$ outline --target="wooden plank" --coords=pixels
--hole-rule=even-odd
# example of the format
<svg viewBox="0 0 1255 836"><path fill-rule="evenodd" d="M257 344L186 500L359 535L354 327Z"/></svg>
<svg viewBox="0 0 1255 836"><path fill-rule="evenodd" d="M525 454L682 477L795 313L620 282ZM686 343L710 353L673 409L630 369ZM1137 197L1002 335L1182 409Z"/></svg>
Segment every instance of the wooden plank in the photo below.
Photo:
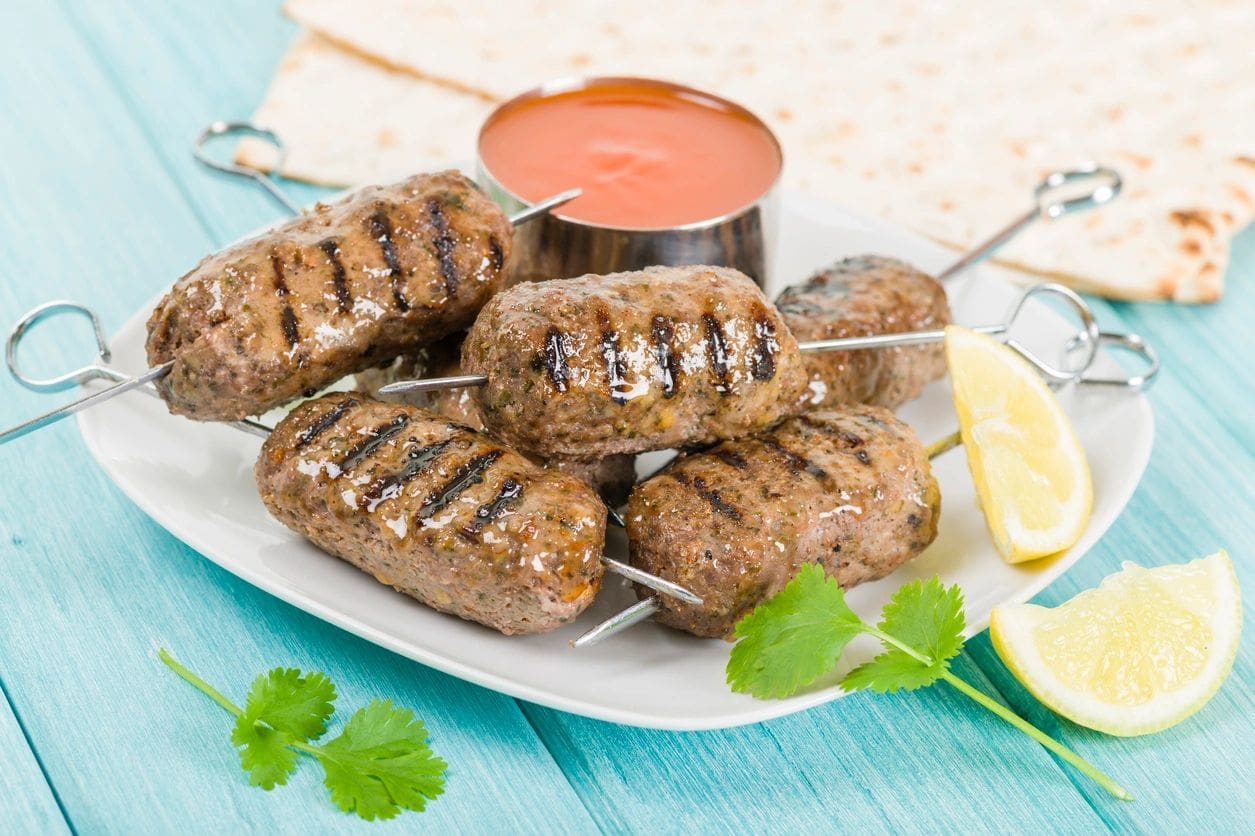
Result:
<svg viewBox="0 0 1255 836"><path fill-rule="evenodd" d="M605 829L724 830L970 828L1022 821L1061 830L1094 829L1101 821L1069 790L1070 772L1054 772L1045 754L953 695L941 690L892 698L857 696L828 707L747 729L689 735L646 732L585 720L531 706L524 707L597 824ZM1170 384L1167 375L1154 394L1161 432L1150 472L1133 505L1096 551L1042 597L1058 601L1097 581L1127 555L1157 555L1191 546L1194 536L1222 533L1252 516L1203 477L1209 475L1249 498L1249 425L1234 417L1249 409L1249 389L1230 384L1215 401L1215 388L1242 371L1251 345L1238 352L1226 346L1226 334L1242 334L1254 311L1233 280L1226 301L1212 309L1124 305L1105 308L1158 340L1170 369L1190 371ZM209 115L247 113L258 98L288 30L283 23L233 3L225 14L220 7L183 9L174 21L154 5L109 9L89 4L73 8L99 55L143 106L131 106L165 166L198 207L199 219L215 240L224 241L276 215L263 196L245 200L235 184L208 179L185 157L185 142ZM1206 806L1243 813L1248 796L1222 767L1219 781L1209 784L1212 765L1221 760L1236 770L1250 761L1250 726L1241 724L1242 694L1250 694L1250 659L1240 658L1237 673L1208 711L1223 710L1215 735L1181 729L1139 741L1116 741L1062 724L1013 687L982 638L973 643L973 655L1020 708L1061 734L1142 795L1136 805L1118 805L1083 785L1081 789L1106 822L1119 828L1160 829L1156 822L1198 822ZM1235 271L1255 271L1255 247L1237 256ZM148 72L150 49L162 57L163 74ZM215 78L211 92L193 95L205 78ZM1230 543L1250 546L1249 526ZM985 680L966 660L962 669L978 683ZM1181 502L1179 485L1200 499ZM1197 396L1209 392L1219 410ZM1176 451L1193 445L1187 462ZM1192 723L1210 724L1207 712ZM1163 414L1168 401L1175 419Z"/></svg>
<svg viewBox="0 0 1255 836"><path fill-rule="evenodd" d="M247 785L228 740L229 717L156 661L153 647L163 644L227 693L240 698L254 675L276 663L320 668L336 680L345 712L375 696L389 697L416 710L429 723L435 748L451 763L448 792L421 817L411 814L394 821L393 828L460 829L467 821L510 831L589 830L593 824L513 700L424 668L345 634L237 580L174 540L125 499L89 461L73 426L67 422L0 449L0 532L0 650L6 688L76 829L87 832L341 831L360 824L328 803L314 764L305 766L290 785L268 794ZM7 117L23 127L5 134L6 165L0 169L0 227L8 231L0 256L0 321L9 322L31 304L56 296L93 300L112 327L214 244L88 47L52 4L28 2L10 10L0 41L7 63L0 84ZM4 386L0 425L6 425L60 400ZM64 367L82 355L83 341L43 337L38 344L46 368ZM189 90L172 85L168 92L172 108ZM160 63L149 62L145 74L170 76ZM283 43L263 44L276 59Z"/></svg>
<svg viewBox="0 0 1255 836"><path fill-rule="evenodd" d="M191 156L192 141L210 121L247 119L258 104L296 26L277 11L278 3L262 5L246 0L171 4L155 0L133 0L125 3L67 5L67 14L115 88L124 91L123 103L166 170L194 208L199 219L219 246L286 216L286 211L253 182L207 170ZM293 182L283 185L302 205L327 194L328 190ZM327 102L328 130L334 130L335 102ZM215 144L212 151L225 160L230 154ZM161 74L150 71L153 65L163 68Z"/></svg>
<svg viewBox="0 0 1255 836"><path fill-rule="evenodd" d="M858 694L806 712L752 726L715 732L673 733L627 728L527 705L526 712L603 831L626 832L647 825L663 832L792 833L833 832L966 832L992 825L1034 831L1087 832L1102 826L1100 821L1078 797L1070 780L1037 745L951 689L940 687L890 696ZM990 688L978 668L961 656L956 670L979 688Z"/></svg>
<svg viewBox="0 0 1255 836"><path fill-rule="evenodd" d="M158 78L138 72L149 56L133 54L127 47L137 32L157 26L149 15L132 13L116 14L94 7L80 7L77 12L91 22L92 37L106 62L121 69L130 66L138 101L163 101L161 109L146 105L135 114L155 142L173 175L184 183L184 190L211 204L218 197L209 192L203 173L185 161L180 143L188 132L203 121L203 109L193 97L184 100L172 110L164 106L162 88L194 83L192 76L203 71L205 67L178 61L176 55L184 49L187 34L168 35L157 49L170 52L165 58L175 76ZM1093 827L1097 822L1045 754L1035 746L1027 745L1001 732L1012 743L1011 763L1035 763L1035 769L1046 773L1049 786L1041 792L1054 800L1055 806L1064 812L1048 817L1033 813L1026 804L1022 813L1024 820L1046 825L1060 815L1078 827ZM598 730L581 742L590 757L604 758L618 752L617 740L648 734L589 721L584 721L528 705L527 714L538 725L546 742L555 745L559 742L543 732L554 727L553 716ZM605 775L588 776L577 772L568 776L602 828L617 829L630 827L633 808L625 799L598 791ZM748 736L765 773L780 777L782 788L787 779L805 787L802 771L776 741L771 726L728 733L733 736ZM937 775L939 784L930 785L925 797L935 798L945 785L939 765L944 758L941 754L972 743L956 734L944 735L945 746L922 757L914 755L914 743L907 744L893 756L907 760L900 766L905 774ZM751 796L730 799L728 808L714 808L701 804L678 820L696 826L731 826L736 820L736 807L758 807ZM664 759L679 766L686 764L692 775L704 775L712 771L703 747L690 750L686 743L704 736L672 735L680 743L666 759L648 758L658 768ZM978 821L1004 806L992 791L956 809L952 822L958 823ZM804 764L809 768L832 756L821 738L814 720L794 720L813 761ZM646 806L635 811L675 811L654 793L647 773L624 790ZM886 827L907 822L914 813L911 804L901 799L890 815L881 813L877 804L870 800L861 810L867 821L882 821ZM793 821L802 822L819 814L836 797L827 793L811 795L808 803L796 808ZM255 75L232 73L220 82L256 99L261 92ZM892 723L899 710L878 706L865 716L865 729ZM180 18L180 25L195 33L213 22L197 20L194 13L190 18ZM914 731L934 724L932 716L916 711ZM693 786L694 793L705 794L720 781L712 777ZM567 771L571 772L567 748L561 746L557 754ZM722 764L737 763L739 758L728 759L721 751L714 758ZM201 65L218 63L212 56L198 59ZM160 33L154 30L145 40L154 41ZM228 228L223 235L237 234L242 230ZM211 215L209 227L218 229ZM788 740L783 746L790 748L794 741ZM905 741L911 736L905 733L900 740ZM250 43L257 33L249 32ZM239 197L232 191L231 202Z"/></svg>
<svg viewBox="0 0 1255 836"><path fill-rule="evenodd" d="M1 686L0 689L0 764L4 764L0 776L0 821L10 833L70 833L69 828L46 779Z"/></svg>
<svg viewBox="0 0 1255 836"><path fill-rule="evenodd" d="M1157 419L1156 442L1146 476L1123 515L1089 555L1035 600L1050 607L1094 586L1128 560L1147 565L1181 562L1228 547L1246 595L1243 617L1249 627L1255 615L1249 592L1255 588L1255 568L1247 556L1255 552L1255 453L1251 425L1251 376L1243 361L1255 352L1255 337L1248 325L1255 315L1255 227L1237 239L1225 300L1209 309L1161 305L1124 306L1107 311L1154 340L1164 357L1164 372L1151 393ZM1241 832L1255 817L1255 798L1249 790L1249 766L1255 759L1255 646L1244 640L1228 681L1201 712L1173 729L1141 738L1117 738L1084 729L1045 710L1005 671L985 634L972 643L970 651L1016 709L1119 777L1138 799L1134 804L1119 803L1084 782L1077 786L1112 829L1136 832ZM1245 375L1246 385L1235 385L1234 375Z"/></svg>

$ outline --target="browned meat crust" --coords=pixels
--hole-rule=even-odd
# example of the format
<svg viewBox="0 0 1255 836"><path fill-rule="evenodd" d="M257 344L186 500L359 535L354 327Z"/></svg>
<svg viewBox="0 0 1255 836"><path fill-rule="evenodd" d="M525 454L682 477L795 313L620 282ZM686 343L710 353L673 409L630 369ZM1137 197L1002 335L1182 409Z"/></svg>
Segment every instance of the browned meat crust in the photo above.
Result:
<svg viewBox="0 0 1255 836"><path fill-rule="evenodd" d="M238 244L207 258L181 278L155 309L148 323L147 358L153 366L174 360L173 370L158 385L172 412L203 420L238 420L319 390L340 378L467 327L487 298L502 286L511 238L511 227L496 205L459 173L418 175L393 186L365 188L334 204L324 205L259 237Z"/></svg>
<svg viewBox="0 0 1255 836"><path fill-rule="evenodd" d="M433 608L484 624L506 634L547 632L575 618L593 601L601 582L606 509L585 483L560 473L544 470L485 436L415 407L379 402L359 393L335 393L300 405L278 425L264 445L254 472L262 500L276 519L322 548Z"/></svg>
<svg viewBox="0 0 1255 836"><path fill-rule="evenodd" d="M460 353L463 334L459 333L426 348L416 354L404 355L385 367L372 369L356 374L358 389L373 391L384 385L399 380L427 377L455 376L463 374ZM622 506L636 481L634 455L619 454L588 462L559 459L533 458L541 466L557 470L585 481L612 507ZM484 430L470 387L379 396L382 400L418 406L476 430Z"/></svg>
<svg viewBox="0 0 1255 836"><path fill-rule="evenodd" d="M952 321L944 289L935 279L903 262L877 255L846 258L801 284L784 289L776 304L798 342L942 328ZM945 375L945 362L941 343L920 346L837 352L810 352L804 355L810 382L805 396L807 408L822 408L847 403L868 403L893 409L918 396L926 384Z"/></svg>
<svg viewBox="0 0 1255 836"><path fill-rule="evenodd" d="M765 429L800 408L806 374L793 337L775 309L747 276L727 267L652 267L634 272L517 285L490 299L463 344L463 368L469 373L488 375L489 382L474 393L488 431L512 444L547 456L585 460L611 455L702 444Z"/></svg>
<svg viewBox="0 0 1255 836"><path fill-rule="evenodd" d="M804 414L758 436L725 442L705 452L680 457L661 474L636 486L628 503L627 524L633 565L688 587L705 601L697 607L660 595L659 622L702 636L730 636L738 618L781 589L804 563L818 563L845 588L886 575L921 552L936 536L941 497L924 449L910 427L882 408L855 404L841 409ZM641 597L656 593L638 588Z"/></svg>

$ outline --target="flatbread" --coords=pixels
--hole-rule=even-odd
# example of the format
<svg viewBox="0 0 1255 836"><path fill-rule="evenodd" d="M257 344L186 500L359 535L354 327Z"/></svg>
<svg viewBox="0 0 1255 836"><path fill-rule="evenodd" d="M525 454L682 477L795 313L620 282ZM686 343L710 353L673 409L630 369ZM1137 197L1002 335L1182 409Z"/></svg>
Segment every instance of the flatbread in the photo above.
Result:
<svg viewBox="0 0 1255 836"><path fill-rule="evenodd" d="M346 186L396 181L419 171L473 158L478 128L493 106L487 101L376 63L336 47L318 35L303 33L297 37L282 60L264 100L252 119L278 133L288 153L282 172L286 176L325 185ZM236 161L242 164L268 170L274 161L274 148L261 140L245 139L237 146Z"/></svg>
<svg viewBox="0 0 1255 836"><path fill-rule="evenodd" d="M1125 194L1109 207L1034 228L1002 252L1004 262L1117 298L1210 301L1220 296L1231 236L1255 218L1255 5L1245 0L1201 0L1197 3L1060 0L1047 4L1009 4L995 0L937 3L924 0L882 0L876 4L791 0L764 5L722 0L641 0L629 6L607 0L550 0L504 4L482 0L375 0L367 8L351 0L287 0L286 13L337 43L422 77L458 87L465 99L503 99L550 78L569 75L630 74L670 78L730 96L760 113L778 133L786 149L786 183L961 247L976 244L1028 205L1032 186L1048 171L1093 159L1116 166L1125 178Z"/></svg>

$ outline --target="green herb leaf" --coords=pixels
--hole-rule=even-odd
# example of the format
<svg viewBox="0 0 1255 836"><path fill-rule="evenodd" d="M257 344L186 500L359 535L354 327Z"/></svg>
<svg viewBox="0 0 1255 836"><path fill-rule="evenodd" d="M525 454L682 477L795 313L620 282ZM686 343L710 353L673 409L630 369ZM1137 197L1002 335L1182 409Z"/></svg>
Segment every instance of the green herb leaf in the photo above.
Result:
<svg viewBox="0 0 1255 836"><path fill-rule="evenodd" d="M231 738L240 751L241 763L253 784L269 790L285 782L295 768L300 751L313 756L325 767L325 781L334 801L343 811L355 813L365 820L393 818L402 809L422 811L428 801L442 794L447 764L428 747L426 727L407 709L395 706L389 701L375 700L352 716L339 736L322 745L313 742L325 732L336 695L332 682L322 673L301 674L297 669L276 668L255 679L243 710L161 648L157 656L179 676L237 718Z"/></svg>
<svg viewBox="0 0 1255 836"><path fill-rule="evenodd" d="M868 628L847 605L841 587L816 564L806 564L781 591L738 622L735 633L740 640L733 648L727 668L727 680L734 691L747 692L758 698L789 696L832 669L849 641Z"/></svg>
<svg viewBox="0 0 1255 836"><path fill-rule="evenodd" d="M353 715L340 735L319 747L315 753L326 769L325 783L333 800L343 811L355 813L365 820L393 818L402 808L422 812L427 802L442 793L447 764L429 750L426 727L408 709L396 707L389 701L376 700Z"/></svg>
<svg viewBox="0 0 1255 836"><path fill-rule="evenodd" d="M958 586L946 587L935 577L925 581L918 580L903 585L885 606L877 630L888 649L871 661L857 667L844 678L842 686L850 691L867 688L880 693L914 689L932 684L949 669L949 662L964 646L962 634L965 623L962 594Z"/></svg>
<svg viewBox="0 0 1255 836"><path fill-rule="evenodd" d="M297 669L275 668L253 681L243 712L237 718L231 737L232 743L240 748L241 765L250 775L250 782L267 790L285 783L296 764L296 752L288 747L294 742L306 742L321 736L332 713L336 694L333 684L324 674L316 672L304 675Z"/></svg>
<svg viewBox="0 0 1255 836"><path fill-rule="evenodd" d="M846 605L837 583L815 565L806 565L778 594L764 602L738 623L735 633L739 640L732 650L727 667L727 680L735 691L748 691L757 697L787 697L835 667L847 642L863 631L877 637L887 651L850 672L841 683L846 690L869 689L880 692L924 687L940 679L1021 731L1084 773L1118 799L1133 800L1128 791L1079 755L949 671L949 662L962 648L965 621L961 591L957 586L945 588L937 578L904 584L883 609L881 622L874 628L859 619Z"/></svg>

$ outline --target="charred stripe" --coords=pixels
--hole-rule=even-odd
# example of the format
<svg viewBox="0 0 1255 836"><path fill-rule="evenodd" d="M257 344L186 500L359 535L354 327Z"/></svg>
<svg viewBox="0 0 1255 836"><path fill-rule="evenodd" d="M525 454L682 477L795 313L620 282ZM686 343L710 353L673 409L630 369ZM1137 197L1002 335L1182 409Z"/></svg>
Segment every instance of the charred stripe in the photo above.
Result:
<svg viewBox="0 0 1255 836"><path fill-rule="evenodd" d="M448 296L453 297L456 293L459 282L456 263L453 257L457 242L450 232L447 218L439 201L431 200L428 204L428 213L435 232L433 243L439 260L441 274L443 278Z"/></svg>
<svg viewBox="0 0 1255 836"><path fill-rule="evenodd" d="M625 404L627 400L623 391L626 385L624 378L626 373L625 365L620 355L620 345L618 332L613 329L608 314L603 310L599 310L596 315L601 331L601 352L606 366L608 390L612 401L617 404Z"/></svg>
<svg viewBox="0 0 1255 836"><path fill-rule="evenodd" d="M491 262L495 270L500 271L504 266L505 259L503 247L495 236L489 235L489 245Z"/></svg>
<svg viewBox="0 0 1255 836"><path fill-rule="evenodd" d="M394 418L391 422L380 425L371 431L370 435L349 450L339 464L341 474L347 473L373 454L378 448L401 432L408 422L409 417L403 414Z"/></svg>
<svg viewBox="0 0 1255 836"><path fill-rule="evenodd" d="M706 343L709 363L715 378L715 389L721 395L727 395L730 391L728 369L728 361L725 335L721 323L710 313L705 313L702 317L707 337Z"/></svg>
<svg viewBox="0 0 1255 836"><path fill-rule="evenodd" d="M713 455L720 460L732 467L738 470L744 470L748 468L748 463L746 459L731 449L722 448L718 448L713 451Z"/></svg>
<svg viewBox="0 0 1255 836"><path fill-rule="evenodd" d="M326 256L332 268L333 283L338 306L341 311L346 313L350 311L352 301L347 282L345 269L340 258L340 250L337 239L327 238L317 244Z"/></svg>
<svg viewBox="0 0 1255 836"><path fill-rule="evenodd" d="M399 492L400 488L413 479L444 452L451 443L451 438L409 450L405 463L399 472L375 481L363 494L361 504L372 511L380 502L395 497Z"/></svg>
<svg viewBox="0 0 1255 836"><path fill-rule="evenodd" d="M762 438L761 443L765 446L779 453L785 460L790 470L795 473L806 472L819 479L826 479L828 473L805 457L787 448L774 439L770 438Z"/></svg>
<svg viewBox="0 0 1255 836"><path fill-rule="evenodd" d="M300 339L297 317L288 300L289 290L286 284L283 262L277 250L271 249L270 258L273 274L273 284L276 295L283 303L280 317L281 327L290 348L295 348Z"/></svg>
<svg viewBox="0 0 1255 836"><path fill-rule="evenodd" d="M672 398L676 393L680 368L679 359L674 347L674 326L672 320L667 317L659 315L653 318L651 331L656 355L661 374L664 398Z"/></svg>
<svg viewBox="0 0 1255 836"><path fill-rule="evenodd" d="M470 523L461 529L461 533L469 539L474 539L484 527L502 516L509 508L517 503L523 493L523 485L512 478L507 478L503 483L496 497L491 501L480 506L476 511Z"/></svg>
<svg viewBox="0 0 1255 836"><path fill-rule="evenodd" d="M549 377L556 389L560 392L566 392L569 375L565 342L565 335L555 327L550 327L546 333L545 344L543 352L543 362Z"/></svg>
<svg viewBox="0 0 1255 836"><path fill-rule="evenodd" d="M504 454L499 448L472 458L460 467L449 481L433 492L424 501L417 515L420 524L445 508L468 488L483 481L485 472Z"/></svg>
<svg viewBox="0 0 1255 836"><path fill-rule="evenodd" d="M296 449L302 448L311 442L342 419L350 409L359 405L359 400L348 398L335 405L333 408L322 414L313 422L296 434Z"/></svg>
<svg viewBox="0 0 1255 836"><path fill-rule="evenodd" d="M754 351L752 357L752 375L755 380L766 381L774 377L776 370L775 356L779 351L779 344L776 338L775 326L762 305L757 305L754 314Z"/></svg>
<svg viewBox="0 0 1255 836"><path fill-rule="evenodd" d="M408 311L410 306L403 293L404 285L404 278L399 263L393 239L393 231L386 212L381 208L374 213L370 219L371 234L378 242L387 267L388 267L392 294L397 308L403 312Z"/></svg>
<svg viewBox="0 0 1255 836"><path fill-rule="evenodd" d="M692 488L700 496L709 503L716 512L735 520L739 520L743 517L738 509L723 499L718 489L709 487L704 478L698 477L690 479L686 474L672 474L672 478L681 485Z"/></svg>

